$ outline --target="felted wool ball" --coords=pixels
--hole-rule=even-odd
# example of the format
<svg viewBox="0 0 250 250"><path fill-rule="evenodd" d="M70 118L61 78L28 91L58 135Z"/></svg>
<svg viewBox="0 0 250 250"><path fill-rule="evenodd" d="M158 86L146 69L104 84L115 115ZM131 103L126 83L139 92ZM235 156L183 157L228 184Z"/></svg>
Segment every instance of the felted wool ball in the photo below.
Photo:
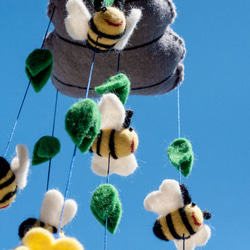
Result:
<svg viewBox="0 0 250 250"><path fill-rule="evenodd" d="M183 82L184 70L183 62L185 55L185 46L184 42L169 26L174 20L176 16L175 6L171 0L133 0L131 1L125 1L124 10L126 16L130 14L131 6L142 10L142 16L125 49L121 52L120 61L120 70L129 76L131 83L131 94L138 95L154 95L166 93L176 88L177 84ZM67 15L66 6L67 0L50 0L47 14L50 19L55 6L55 11L52 21L55 28L46 39L44 47L49 49L53 52L54 63L51 78L55 88L65 95L77 98L85 96L88 82L90 67L93 56L93 51L88 48L85 41L79 41L75 40L69 36L66 30L64 21ZM118 53L114 50L106 53L96 55L89 95L89 97L97 97L94 87L100 85L117 72ZM83 0L92 14L96 13L91 0Z"/></svg>

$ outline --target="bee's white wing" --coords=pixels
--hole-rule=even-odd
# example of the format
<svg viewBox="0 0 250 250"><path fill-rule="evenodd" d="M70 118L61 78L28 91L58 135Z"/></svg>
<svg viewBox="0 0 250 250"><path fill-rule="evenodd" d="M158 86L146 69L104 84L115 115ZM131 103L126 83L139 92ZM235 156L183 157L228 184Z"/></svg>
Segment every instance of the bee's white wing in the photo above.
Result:
<svg viewBox="0 0 250 250"><path fill-rule="evenodd" d="M130 15L126 18L126 31L124 35L122 37L116 44L114 47L117 50L123 50L131 36L136 26L142 15L142 13L140 9L136 9L134 7L131 11Z"/></svg>
<svg viewBox="0 0 250 250"><path fill-rule="evenodd" d="M68 15L65 19L65 26L68 33L73 39L78 40L87 40L88 24L89 20L91 19L91 15L85 4L80 0L68 0L67 4L66 5L66 10L68 11Z"/></svg>
<svg viewBox="0 0 250 250"><path fill-rule="evenodd" d="M180 208L184 206L181 190L178 182L174 180L169 179L165 179L162 183L158 191L154 191L147 195L147 196L144 201L144 206L146 210L154 212L162 216L165 216L174 210Z"/></svg>
<svg viewBox="0 0 250 250"><path fill-rule="evenodd" d="M61 227L63 227L68 223L75 217L77 210L77 204L74 200L70 199L67 199L65 203L65 207L63 216L62 220L62 224Z"/></svg>
<svg viewBox="0 0 250 250"><path fill-rule="evenodd" d="M211 231L210 227L205 224L203 224L202 228L195 234L190 237L190 238L185 240L185 250L191 250L195 249L195 246L202 246L206 244L209 239L211 235ZM179 250L183 250L183 241L181 240L176 240L174 241L177 249Z"/></svg>
<svg viewBox="0 0 250 250"><path fill-rule="evenodd" d="M17 156L14 158L13 159L11 163L11 168L15 175L18 188L18 189L22 189L26 186L27 182L27 177L30 163L29 159L29 155L27 147L24 145L17 145L16 148Z"/></svg>
<svg viewBox="0 0 250 250"><path fill-rule="evenodd" d="M120 130L122 127L123 123L125 119L125 110L123 105L120 100L115 94L111 93L107 94L104 94L98 104L98 107L101 114L101 129L107 128L111 129Z"/></svg>
<svg viewBox="0 0 250 250"><path fill-rule="evenodd" d="M116 159L110 158L110 163L109 174L113 174L114 173L123 176L127 176L133 173L137 167L137 162L135 157L132 153L131 155L124 157L123 157ZM93 157L92 161L92 165L91 167L93 172L101 176L107 176L108 172L108 158L106 157L102 157L95 154Z"/></svg>

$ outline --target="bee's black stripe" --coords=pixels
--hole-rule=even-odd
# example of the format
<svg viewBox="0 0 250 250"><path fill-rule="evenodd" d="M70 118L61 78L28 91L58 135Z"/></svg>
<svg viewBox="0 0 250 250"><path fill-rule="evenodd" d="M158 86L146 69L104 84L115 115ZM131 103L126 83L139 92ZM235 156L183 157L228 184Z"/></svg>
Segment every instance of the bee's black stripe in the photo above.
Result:
<svg viewBox="0 0 250 250"><path fill-rule="evenodd" d="M94 33L95 33L102 37L115 40L118 39L119 39L124 35L126 30L125 30L121 33L118 35L111 35L103 33L99 31L94 23L93 18L89 21L89 23L90 27Z"/></svg>
<svg viewBox="0 0 250 250"><path fill-rule="evenodd" d="M95 45L103 48L106 49L112 49L116 43L116 41L113 41L115 42L111 45L104 44L94 41L89 35L88 33L88 40L90 40L93 44L97 44ZM96 48L89 43L88 44L88 45L89 46L91 46L91 48Z"/></svg>
<svg viewBox="0 0 250 250"><path fill-rule="evenodd" d="M159 220L156 220L153 228L153 231L155 235L156 236L161 239L167 241L169 241L165 235L162 230L162 227Z"/></svg>
<svg viewBox="0 0 250 250"><path fill-rule="evenodd" d="M7 193L2 199L1 201L0 199L0 203L3 203L8 200L15 195L17 191L17 186L13 192L11 192Z"/></svg>
<svg viewBox="0 0 250 250"><path fill-rule="evenodd" d="M171 216L171 214L168 214L166 217L166 221L169 228L170 232L175 239L182 239L182 237L177 234L174 228L173 222Z"/></svg>
<svg viewBox="0 0 250 250"><path fill-rule="evenodd" d="M100 156L101 156L100 152L100 148L102 137L102 129L98 135L97 140L97 147L96 145L97 149L96 147L96 153Z"/></svg>
<svg viewBox="0 0 250 250"><path fill-rule="evenodd" d="M185 226L186 227L190 234L191 235L195 234L195 232L189 222L186 215L184 208L180 208L179 211L179 213Z"/></svg>
<svg viewBox="0 0 250 250"><path fill-rule="evenodd" d="M12 172L12 174L11 178L10 178L6 181L0 185L0 190L12 184L15 180L15 176Z"/></svg>
<svg viewBox="0 0 250 250"><path fill-rule="evenodd" d="M109 147L111 156L115 159L119 159L118 158L115 153L115 150L114 137L116 131L114 130L112 130L110 134L109 143Z"/></svg>

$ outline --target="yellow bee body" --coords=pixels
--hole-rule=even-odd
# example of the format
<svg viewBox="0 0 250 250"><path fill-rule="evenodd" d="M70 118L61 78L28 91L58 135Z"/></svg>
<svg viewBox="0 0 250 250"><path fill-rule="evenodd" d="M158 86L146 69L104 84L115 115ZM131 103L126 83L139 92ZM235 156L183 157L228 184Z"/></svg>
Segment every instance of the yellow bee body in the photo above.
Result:
<svg viewBox="0 0 250 250"><path fill-rule="evenodd" d="M12 170L11 169L9 164L4 158L0 157L0 209L6 208L7 207L12 203L16 196L17 189L17 185L15 176Z"/></svg>
<svg viewBox="0 0 250 250"><path fill-rule="evenodd" d="M87 42L88 46L92 49L96 49L97 52L105 52L113 48L118 40L124 35L125 31L126 23L126 19L124 13L116 7L110 7L105 7L100 11L98 11L90 21L90 25L88 29L88 38ZM97 40L98 37L98 42Z"/></svg>
<svg viewBox="0 0 250 250"><path fill-rule="evenodd" d="M56 227L51 225L47 223L45 223L34 218L30 218L26 220L22 222L23 223L19 226L19 230L18 234L21 240L29 230L36 227L40 227L45 229L49 231L53 234L57 233L57 229ZM60 231L59 235L62 237L65 235L63 231Z"/></svg>
<svg viewBox="0 0 250 250"><path fill-rule="evenodd" d="M183 208L177 209L170 213L166 216L162 216L157 219L154 226L153 230L156 236L162 239L167 241L172 240L179 240L184 238L187 239L192 235L199 231L203 223L203 213L198 206L193 203L187 205Z"/></svg>
<svg viewBox="0 0 250 250"><path fill-rule="evenodd" d="M99 155L100 156L109 157L109 153L110 154L112 158L117 159L121 157L124 157L129 155L135 151L138 145L138 137L134 130L130 128L122 128L122 129L118 131L113 129L102 129L99 134L96 138L91 148L91 151Z"/></svg>

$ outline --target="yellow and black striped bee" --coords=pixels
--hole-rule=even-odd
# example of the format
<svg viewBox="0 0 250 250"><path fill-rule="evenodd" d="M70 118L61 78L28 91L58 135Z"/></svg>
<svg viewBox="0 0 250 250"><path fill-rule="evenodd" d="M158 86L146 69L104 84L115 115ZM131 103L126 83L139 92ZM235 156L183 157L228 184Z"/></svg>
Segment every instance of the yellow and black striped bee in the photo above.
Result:
<svg viewBox="0 0 250 250"><path fill-rule="evenodd" d="M32 218L26 219L28 220L23 221L19 227L18 234L21 240L31 228L37 227L41 227L49 231L54 234L58 233L58 229L59 225L64 202L64 197L59 191L55 190L50 190L46 192L41 208L39 219ZM75 201L71 199L67 199L65 202L65 207L60 229L64 227L67 223L71 221L75 215L77 210L77 205ZM60 230L59 234L60 238L64 236L64 232Z"/></svg>
<svg viewBox="0 0 250 250"><path fill-rule="evenodd" d="M1 157L0 158L0 209L2 209L7 207L14 201L18 189L22 189L26 186L27 180L27 176L29 165L28 151L26 146L24 145L17 145L16 149L17 153L17 157L16 157L12 160L11 165L8 162L5 158Z"/></svg>
<svg viewBox="0 0 250 250"><path fill-rule="evenodd" d="M154 191L147 196L144 201L144 207L148 210L158 213L160 216L155 222L153 229L154 234L159 238L166 241L174 240L176 247L181 250L183 249L183 239L186 245L185 250L194 249L195 245L199 245L200 246L206 244L211 234L210 228L204 223L204 219L211 219L211 214L207 211L202 211L195 203L191 202L191 198L184 184L180 184L174 180L164 180L159 191Z"/></svg>
<svg viewBox="0 0 250 250"><path fill-rule="evenodd" d="M80 0L68 0L66 7L68 15L65 21L66 30L71 37L76 40L87 41L87 46L92 50L96 49L96 52L105 52L111 50L111 49L122 50L126 45L141 16L141 10L133 8L130 14L126 19L124 12L123 13L124 0L114 0L114 6L103 7L103 0L95 0L94 4L96 12L92 18L85 4Z"/></svg>
<svg viewBox="0 0 250 250"><path fill-rule="evenodd" d="M99 134L94 141L90 150L95 153L92 162L92 170L97 174L103 176L107 176L108 172L108 162L110 159L109 174L114 173L125 176L130 174L134 172L137 166L137 162L133 153L134 153L138 146L139 141L136 133L130 126L131 119L134 111L129 110L125 111L124 106L116 95L112 93L108 94L104 94L99 103L98 102L98 107L101 114L101 129Z"/></svg>

